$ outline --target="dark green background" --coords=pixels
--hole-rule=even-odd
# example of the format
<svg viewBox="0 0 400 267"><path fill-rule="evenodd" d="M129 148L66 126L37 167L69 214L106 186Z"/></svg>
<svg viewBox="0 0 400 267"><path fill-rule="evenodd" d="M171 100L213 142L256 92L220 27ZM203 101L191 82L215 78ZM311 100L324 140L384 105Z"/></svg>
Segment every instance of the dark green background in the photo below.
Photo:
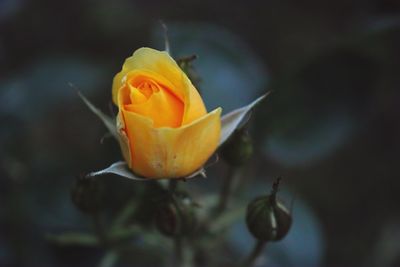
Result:
<svg viewBox="0 0 400 267"><path fill-rule="evenodd" d="M361 266L400 266L399 162L400 142L400 3L394 0L375 1L277 1L130 1L126 0L100 1L0 0L0 266L93 266L100 254L100 250L74 247L62 248L44 241L45 233L60 233L67 230L86 230L90 222L70 204L69 190L76 175L101 168L121 158L117 143L107 138L102 146L99 141L106 129L84 106L67 82L75 83L97 106L106 111L110 110L111 82L126 57L139 47L148 45L162 50L159 19L170 25L171 50L177 54L199 53L200 88L211 107L221 103L228 111L269 89L274 93L256 109L251 126L255 147L255 153L249 166L247 189L250 201L254 187L264 187L267 193L274 177L283 176L288 203L293 198L310 211L305 216L318 226L318 231L304 232L297 228L298 234L288 246L306 256L295 263L282 263L280 253L274 254L278 266ZM107 179L109 206L117 206L129 196L129 188L137 185L122 178ZM212 166L214 175L207 180L197 180L192 184L215 192L225 166ZM214 91L226 84L227 95L222 98ZM320 248L308 253L311 240Z"/></svg>

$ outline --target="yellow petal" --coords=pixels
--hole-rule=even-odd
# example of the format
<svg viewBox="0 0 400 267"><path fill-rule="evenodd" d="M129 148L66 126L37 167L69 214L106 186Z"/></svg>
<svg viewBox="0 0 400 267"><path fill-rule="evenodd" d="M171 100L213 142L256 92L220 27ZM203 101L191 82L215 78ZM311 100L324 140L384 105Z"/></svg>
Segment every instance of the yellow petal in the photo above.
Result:
<svg viewBox="0 0 400 267"><path fill-rule="evenodd" d="M180 99L181 99L184 104L184 111L182 121L182 125L188 124L206 114L206 110L203 102L199 94L186 75L166 51L159 51L149 48L140 48L134 52L134 54L126 60L122 68L121 72L116 75L113 82L112 95L114 103L118 105L118 96L119 92L127 82L128 76L141 71L153 74L162 77L162 80L166 81L172 85L168 89Z"/></svg>
<svg viewBox="0 0 400 267"><path fill-rule="evenodd" d="M220 116L221 112L221 107L211 112L187 125L177 128L155 128L149 119L135 113L124 109L120 110L121 114L117 119L124 120L125 128L125 132L130 141L129 145L131 161L129 165L134 172L145 177L152 178L178 178L187 176L203 166L206 161L215 151L219 142L221 126Z"/></svg>
<svg viewBox="0 0 400 267"><path fill-rule="evenodd" d="M178 127L181 125L184 107L183 103L168 90L162 88L157 84L151 85L153 89L145 88L139 89L140 88L123 87L120 91L120 99L122 100L120 103L120 108L139 114L152 120L155 127ZM145 93L147 89L152 92Z"/></svg>
<svg viewBox="0 0 400 267"><path fill-rule="evenodd" d="M185 125L190 123L204 115L207 112L202 99L197 90L194 86L193 86L188 78L186 78L186 82L187 82L190 89L189 90L188 95L186 95L185 102L185 108L183 117L182 121L182 125Z"/></svg>
<svg viewBox="0 0 400 267"><path fill-rule="evenodd" d="M125 123L122 117L122 113L120 112L119 112L116 119L116 127L118 135L117 139L119 142L122 154L125 160L129 167L130 169L131 167L131 161L132 163L130 144L130 140L129 140L125 130Z"/></svg>

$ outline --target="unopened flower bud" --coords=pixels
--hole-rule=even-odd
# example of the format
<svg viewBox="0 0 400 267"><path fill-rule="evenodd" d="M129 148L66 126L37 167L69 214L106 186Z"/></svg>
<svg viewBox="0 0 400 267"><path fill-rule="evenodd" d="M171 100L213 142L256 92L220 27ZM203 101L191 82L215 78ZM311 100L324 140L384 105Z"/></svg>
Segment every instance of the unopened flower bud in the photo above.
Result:
<svg viewBox="0 0 400 267"><path fill-rule="evenodd" d="M155 216L155 220L156 226L161 233L167 236L176 236L187 235L193 232L196 226L196 221L194 209L194 205L191 199L186 194L180 193L176 193L173 197L175 199L171 199L161 204L158 209Z"/></svg>
<svg viewBox="0 0 400 267"><path fill-rule="evenodd" d="M100 186L98 180L94 178L78 177L75 182L71 190L71 197L72 201L78 209L79 208L82 212L92 212L98 209L100 205L99 206L100 200Z"/></svg>
<svg viewBox="0 0 400 267"><path fill-rule="evenodd" d="M247 129L243 128L235 131L230 139L223 146L220 151L222 156L229 164L234 165L241 165L247 162L253 153L253 146L252 141Z"/></svg>
<svg viewBox="0 0 400 267"><path fill-rule="evenodd" d="M263 241L278 241L285 237L291 227L292 219L290 212L280 201L276 199L276 196L279 180L274 183L273 191L270 195L258 197L252 201L250 203L247 208L246 219L247 226L251 234L257 239Z"/></svg>

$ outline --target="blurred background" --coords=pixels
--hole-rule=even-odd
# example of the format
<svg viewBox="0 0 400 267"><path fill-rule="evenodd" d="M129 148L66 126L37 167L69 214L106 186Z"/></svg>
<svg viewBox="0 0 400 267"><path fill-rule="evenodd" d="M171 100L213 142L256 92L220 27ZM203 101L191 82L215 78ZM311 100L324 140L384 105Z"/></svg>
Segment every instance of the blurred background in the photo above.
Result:
<svg viewBox="0 0 400 267"><path fill-rule="evenodd" d="M88 0L63 2L46 0L0 0L0 266L96 266L103 252L99 248L55 245L45 239L46 234L68 231L90 231L90 220L73 206L70 199L70 189L77 175L100 169L122 158L118 146L111 138L100 142L106 131L101 122L88 110L68 83L73 83L96 105L107 113L116 113L111 103L111 85L113 76L119 71L124 60L142 45L163 50L163 35L159 20L163 20L168 26L172 54L176 57L196 54L200 57L193 64L200 78L199 88L209 109L220 106L227 112L248 103L264 92L273 90L272 95L257 108L251 123L251 133L255 146L255 153L247 167L245 192L241 197L247 202L259 194L268 192L274 177L283 176L282 197L289 203L294 200L292 230L282 242L270 244L266 253L265 266L400 266L400 177L399 173L400 133L400 2L395 0L319 1L315 0L295 1L282 0L256 1L176 1ZM110 207L118 207L139 184L117 177L104 178L107 185L107 197ZM244 255L254 243L243 222L239 222L230 233L229 249L237 256ZM217 193L225 167L223 162L212 167L210 178L190 181L189 186Z"/></svg>

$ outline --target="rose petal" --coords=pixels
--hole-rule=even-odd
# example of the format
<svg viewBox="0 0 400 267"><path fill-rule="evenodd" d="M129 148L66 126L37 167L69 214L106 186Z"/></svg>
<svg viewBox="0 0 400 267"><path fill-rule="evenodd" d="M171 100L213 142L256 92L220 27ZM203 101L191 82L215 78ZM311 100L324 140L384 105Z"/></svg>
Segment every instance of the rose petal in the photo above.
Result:
<svg viewBox="0 0 400 267"><path fill-rule="evenodd" d="M206 111L203 101L199 94L187 76L180 68L171 56L165 51L159 51L149 48L143 47L136 50L132 56L126 59L120 72L115 76L113 81L112 96L114 104L118 104L118 93L123 86L125 85L127 77L133 72L151 72L155 75L161 76L172 85L169 89L180 99L182 100L185 106L182 122L182 126L188 124L204 115Z"/></svg>
<svg viewBox="0 0 400 267"><path fill-rule="evenodd" d="M244 118L254 107L256 105L270 94L270 92L267 92L267 93L258 98L254 101L248 105L238 109L236 109L225 115L221 117L221 135L219 145L221 145L227 140L240 124L241 122Z"/></svg>
<svg viewBox="0 0 400 267"><path fill-rule="evenodd" d="M170 178L182 178L189 175L203 166L204 164L217 148L220 137L220 117L221 109L218 108L188 125L177 128L169 128L167 127L155 128L151 120L135 113L127 111L123 109L119 112L123 115L117 118L124 121L126 135L131 142L131 168L134 172L146 177L157 179Z"/></svg>

